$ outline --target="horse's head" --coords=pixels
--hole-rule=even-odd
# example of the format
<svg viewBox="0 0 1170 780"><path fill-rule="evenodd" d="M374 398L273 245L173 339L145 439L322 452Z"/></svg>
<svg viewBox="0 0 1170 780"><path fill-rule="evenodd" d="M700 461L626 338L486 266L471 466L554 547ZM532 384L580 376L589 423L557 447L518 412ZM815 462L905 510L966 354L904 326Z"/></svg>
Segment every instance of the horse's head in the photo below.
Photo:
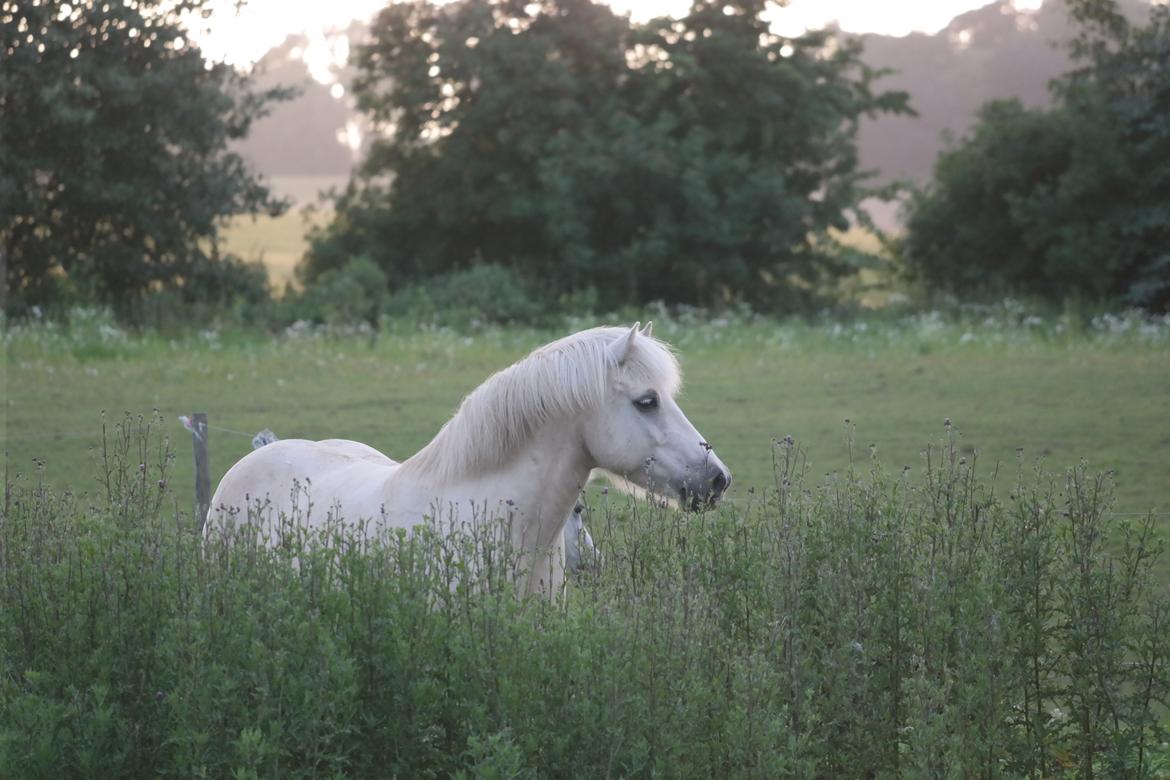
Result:
<svg viewBox="0 0 1170 780"><path fill-rule="evenodd" d="M665 345L651 337L650 323L643 330L637 325L621 334L609 345L608 354L611 365L609 388L604 401L589 411L583 420L586 447L598 466L658 495L679 498L684 506L695 508L718 501L731 484L731 474L712 448L686 417L674 399L680 382L677 364Z"/></svg>

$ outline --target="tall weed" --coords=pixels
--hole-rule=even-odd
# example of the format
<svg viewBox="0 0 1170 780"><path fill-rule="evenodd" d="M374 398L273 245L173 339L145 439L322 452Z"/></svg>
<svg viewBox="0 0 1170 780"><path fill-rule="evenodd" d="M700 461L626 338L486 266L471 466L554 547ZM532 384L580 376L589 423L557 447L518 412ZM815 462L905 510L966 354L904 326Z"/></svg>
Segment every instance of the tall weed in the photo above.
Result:
<svg viewBox="0 0 1170 780"><path fill-rule="evenodd" d="M870 456L821 484L808 483L802 450L789 438L775 443L775 488L750 494L722 511L691 514L602 493L587 511L601 554L554 602L519 598L513 587L518 558L478 522L447 538L426 527L365 543L360 525L313 536L286 525L280 544L270 548L245 526L234 538L204 542L168 491L169 445L153 420L128 418L106 432L99 495L56 494L34 484L7 484L0 534L0 776L469 777L1166 777L1166 703L1170 695L1170 593L1152 574L1162 547L1150 518L1132 520L1109 514L1109 480L1078 466L1056 477L1021 465L1012 493L997 497L981 486L974 457L958 451L953 433L924 451L922 468L891 473Z"/></svg>

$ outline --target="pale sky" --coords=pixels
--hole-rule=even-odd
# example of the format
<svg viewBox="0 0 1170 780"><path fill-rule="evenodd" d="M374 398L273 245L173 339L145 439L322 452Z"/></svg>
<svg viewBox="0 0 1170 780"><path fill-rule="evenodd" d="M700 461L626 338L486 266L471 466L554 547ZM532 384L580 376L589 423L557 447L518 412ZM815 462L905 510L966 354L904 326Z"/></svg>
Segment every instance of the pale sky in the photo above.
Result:
<svg viewBox="0 0 1170 780"><path fill-rule="evenodd" d="M193 34L207 57L244 65L252 63L291 34L303 34L309 38L309 44L301 54L315 79L324 84L334 83L333 67L343 63L348 53L346 42L334 33L355 19L368 20L387 0L318 0L311 2L297 2L293 0L249 0L238 16L234 11L235 0L218 0L210 29ZM827 22L836 21L847 31L902 35L915 31L933 33L944 27L954 16L985 4L991 0L792 0L788 7L771 11L774 31L783 35L796 35L806 29L823 27ZM660 15L685 13L691 0L609 0L619 12L630 12L634 19L645 19ZM1017 8L1030 10L1040 6L1040 0L1012 0Z"/></svg>

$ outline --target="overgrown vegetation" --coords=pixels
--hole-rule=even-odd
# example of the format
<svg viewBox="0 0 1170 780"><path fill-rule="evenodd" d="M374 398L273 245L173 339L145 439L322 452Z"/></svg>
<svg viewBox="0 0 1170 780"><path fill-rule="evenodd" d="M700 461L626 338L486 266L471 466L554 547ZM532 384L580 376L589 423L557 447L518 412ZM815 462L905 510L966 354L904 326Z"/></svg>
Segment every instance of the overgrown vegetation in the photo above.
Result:
<svg viewBox="0 0 1170 780"><path fill-rule="evenodd" d="M6 484L0 544L0 776L315 776L593 777L611 775L822 777L859 776L1165 777L1170 770L1164 709L1170 690L1170 595L1150 570L1163 548L1149 519L1111 517L1108 479L1078 467L1054 477L1021 465L1011 493L995 496L981 486L975 461L959 451L954 431L924 451L918 467L892 473L861 455L848 471L820 485L806 480L803 452L789 438L774 442L774 484L719 512L687 515L604 495L588 511L603 557L573 582L560 603L516 599L506 550L495 547L476 528L450 541L421 530L360 551L340 533L323 540L293 536L277 550L259 549L246 532L232 544L203 544L171 499L169 446L157 420L126 419L104 439L101 495L59 494L35 484Z"/></svg>

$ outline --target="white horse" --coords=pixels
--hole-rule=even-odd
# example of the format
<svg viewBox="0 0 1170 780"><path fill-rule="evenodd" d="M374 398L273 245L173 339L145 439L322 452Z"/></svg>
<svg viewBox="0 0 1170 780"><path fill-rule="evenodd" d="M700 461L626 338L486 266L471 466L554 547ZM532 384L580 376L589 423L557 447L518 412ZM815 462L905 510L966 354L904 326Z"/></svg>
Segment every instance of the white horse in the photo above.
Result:
<svg viewBox="0 0 1170 780"><path fill-rule="evenodd" d="M212 499L205 536L224 531L240 516L248 516L271 545L276 543L271 523L298 514L297 486L303 486L316 506L331 507L330 511L296 520L312 532L330 522L363 520L367 538L394 528L408 529L428 521L455 522L462 511L464 520L477 513L509 518L513 543L528 574L521 586L528 592L558 593L564 579L564 527L593 468L601 468L657 495L678 499L691 508L715 503L731 484L731 474L674 401L682 380L678 364L668 347L636 324L631 329L604 327L583 331L543 346L510 367L495 374L465 398L455 415L421 451L400 464L365 444L341 440L280 440L249 453L226 473ZM264 513L249 512L264 501Z"/></svg>

